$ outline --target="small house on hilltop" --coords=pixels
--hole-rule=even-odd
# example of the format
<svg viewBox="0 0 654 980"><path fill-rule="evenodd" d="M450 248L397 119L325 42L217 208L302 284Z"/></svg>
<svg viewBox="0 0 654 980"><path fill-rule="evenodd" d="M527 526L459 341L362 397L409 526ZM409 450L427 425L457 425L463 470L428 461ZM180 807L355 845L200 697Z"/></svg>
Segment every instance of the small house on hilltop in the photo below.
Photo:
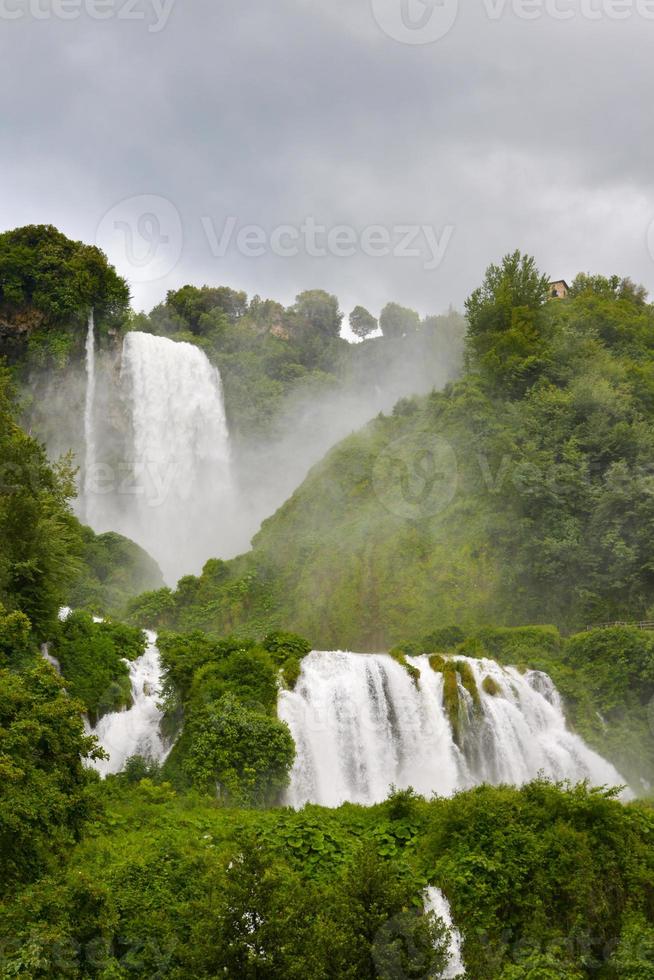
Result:
<svg viewBox="0 0 654 980"><path fill-rule="evenodd" d="M549 283L549 290L548 299L562 299L567 298L569 291L569 286L565 280L557 280Z"/></svg>

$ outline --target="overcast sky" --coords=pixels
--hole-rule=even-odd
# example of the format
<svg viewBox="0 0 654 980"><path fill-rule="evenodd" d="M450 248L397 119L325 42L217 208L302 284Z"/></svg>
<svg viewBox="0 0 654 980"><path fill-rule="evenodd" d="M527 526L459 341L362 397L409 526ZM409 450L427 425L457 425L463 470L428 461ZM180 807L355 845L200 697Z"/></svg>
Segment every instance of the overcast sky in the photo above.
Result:
<svg viewBox="0 0 654 980"><path fill-rule="evenodd" d="M303 288L324 288L337 294L346 313L359 302L376 314L389 299L415 307L423 314L460 306L489 263L516 246L535 255L542 270L559 279L583 270L630 275L654 291L654 262L647 244L654 215L653 126L654 2L644 0L533 0L521 8L514 0L446 0L294 0L0 0L2 227L52 222L69 236L100 244L131 284L136 308L149 308L183 282L224 284L288 302Z"/></svg>

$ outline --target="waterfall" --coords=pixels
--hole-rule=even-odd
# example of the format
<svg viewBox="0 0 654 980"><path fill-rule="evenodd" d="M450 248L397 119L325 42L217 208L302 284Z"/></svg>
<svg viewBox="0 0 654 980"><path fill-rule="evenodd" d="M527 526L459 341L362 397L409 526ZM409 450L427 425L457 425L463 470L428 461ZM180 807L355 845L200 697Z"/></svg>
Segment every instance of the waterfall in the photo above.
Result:
<svg viewBox="0 0 654 980"><path fill-rule="evenodd" d="M92 309L88 315L86 346L86 385L84 423L85 453L83 490L85 517L86 523L91 523L93 519L93 483L95 475L96 452L94 422L94 410L96 386L95 359L95 337L94 314Z"/></svg>
<svg viewBox="0 0 654 980"><path fill-rule="evenodd" d="M593 785L624 785L619 772L567 728L560 697L548 675L501 666L491 660L456 657L457 664L466 664L476 687L476 699L458 678L458 724L455 728L445 707L443 674L431 668L427 657L406 658L421 674L415 684L405 668L388 656L335 652L313 652L303 660L301 674L294 691L281 691L278 710L280 718L288 723L297 746L287 802L297 808L308 802L334 807L346 801L369 805L385 799L392 784L399 788L412 787L427 798L434 793L446 796L482 783L520 785L541 774L553 780L588 781Z"/></svg>
<svg viewBox="0 0 654 980"><path fill-rule="evenodd" d="M440 975L445 980L452 980L465 975L465 970L461 952L462 938L459 931L453 924L449 903L441 890L435 887L430 887L425 890L424 901L425 912L433 911L444 923L450 930L450 938L448 962L444 970Z"/></svg>
<svg viewBox="0 0 654 980"><path fill-rule="evenodd" d="M50 650L51 646L48 642L41 644L40 649L42 658L54 668L57 674L61 675L61 670L59 661L51 655Z"/></svg>
<svg viewBox="0 0 654 980"><path fill-rule="evenodd" d="M199 572L206 558L224 554L225 537L231 533L229 511L232 495L229 440L219 372L197 346L144 333L132 332L126 335L123 347L121 375L131 421L130 484L119 497L115 528L142 545L158 562L167 581L173 585L182 574Z"/></svg>
<svg viewBox="0 0 654 980"><path fill-rule="evenodd" d="M158 700L160 696L161 668L155 633L146 630L147 646L143 655L129 664L132 693L132 705L129 709L104 715L93 729L88 729L90 734L96 735L102 747L108 754L108 759L94 761L90 764L103 776L121 771L130 755L140 755L155 762L162 762L168 753L160 731L162 713L158 706Z"/></svg>

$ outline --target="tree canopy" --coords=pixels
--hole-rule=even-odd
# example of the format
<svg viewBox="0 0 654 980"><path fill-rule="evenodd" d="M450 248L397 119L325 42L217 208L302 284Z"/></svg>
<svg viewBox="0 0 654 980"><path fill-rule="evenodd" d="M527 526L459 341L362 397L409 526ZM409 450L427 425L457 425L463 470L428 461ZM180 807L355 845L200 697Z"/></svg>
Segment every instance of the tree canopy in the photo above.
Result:
<svg viewBox="0 0 654 980"><path fill-rule="evenodd" d="M420 321L419 315L416 311L402 306L394 302L389 302L381 312L379 320L379 325L384 336L388 338L397 338L405 336L418 329Z"/></svg>
<svg viewBox="0 0 654 980"><path fill-rule="evenodd" d="M378 321L370 312L363 307L358 305L351 312L349 318L349 324L354 334L359 338L364 339L374 332L378 326Z"/></svg>

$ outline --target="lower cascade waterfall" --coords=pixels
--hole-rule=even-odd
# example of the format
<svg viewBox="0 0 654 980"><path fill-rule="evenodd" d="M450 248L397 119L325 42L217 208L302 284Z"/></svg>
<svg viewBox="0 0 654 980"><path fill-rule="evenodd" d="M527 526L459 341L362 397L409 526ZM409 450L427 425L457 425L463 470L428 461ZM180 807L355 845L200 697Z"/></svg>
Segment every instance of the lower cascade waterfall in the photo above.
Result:
<svg viewBox="0 0 654 980"><path fill-rule="evenodd" d="M160 731L162 714L158 706L161 680L161 668L155 633L146 630L147 646L143 655L129 664L133 703L129 709L104 715L93 729L88 729L89 733L96 735L101 746L108 753L108 758L90 763L103 776L120 772L130 756L140 755L152 761L163 762L168 752Z"/></svg>
<svg viewBox="0 0 654 980"><path fill-rule="evenodd" d="M228 511L233 500L229 441L220 374L196 345L136 331L126 334L122 350L121 383L131 430L127 464L131 473L113 506L114 513L103 522L136 541L156 559L167 582L174 585L182 574L198 573L207 558L224 553L231 523Z"/></svg>
<svg viewBox="0 0 654 980"><path fill-rule="evenodd" d="M301 674L293 691L281 691L277 713L289 726L296 744L296 757L286 801L297 808L308 802L335 807L346 801L369 805L385 799L392 784L399 788L413 787L419 794L446 796L482 783L521 785L541 774L553 780L588 781L594 786L625 784L617 770L568 729L559 695L551 679L544 673L500 666L492 660L455 657L456 665L475 681L465 685L457 672L455 704L447 711L443 672L431 669L427 656L406 659L420 673L416 684L405 668L389 656L315 651L303 659Z"/></svg>
<svg viewBox="0 0 654 980"><path fill-rule="evenodd" d="M443 892L438 887L430 887L425 890L424 899L424 907L426 912L434 912L450 930L450 941L448 953L448 963L440 976L445 980L452 980L465 975L465 969L462 957L462 938L460 933L453 923L449 904Z"/></svg>

